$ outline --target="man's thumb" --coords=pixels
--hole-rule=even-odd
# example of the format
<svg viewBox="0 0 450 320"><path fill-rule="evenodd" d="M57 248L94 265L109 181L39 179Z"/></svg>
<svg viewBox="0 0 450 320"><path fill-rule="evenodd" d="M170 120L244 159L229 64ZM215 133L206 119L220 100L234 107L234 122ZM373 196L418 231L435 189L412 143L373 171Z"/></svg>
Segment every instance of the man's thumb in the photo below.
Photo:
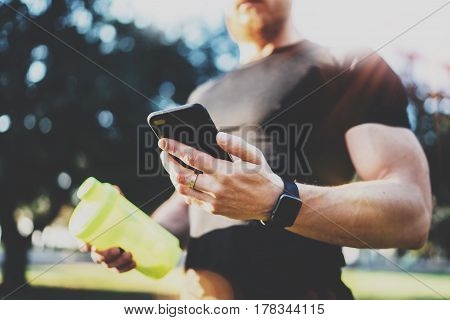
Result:
<svg viewBox="0 0 450 320"><path fill-rule="evenodd" d="M254 146L248 143L239 137L228 134L223 132L219 132L216 138L217 142L220 147L231 155L236 156L244 161L256 164L262 164L264 160L264 156L260 150Z"/></svg>

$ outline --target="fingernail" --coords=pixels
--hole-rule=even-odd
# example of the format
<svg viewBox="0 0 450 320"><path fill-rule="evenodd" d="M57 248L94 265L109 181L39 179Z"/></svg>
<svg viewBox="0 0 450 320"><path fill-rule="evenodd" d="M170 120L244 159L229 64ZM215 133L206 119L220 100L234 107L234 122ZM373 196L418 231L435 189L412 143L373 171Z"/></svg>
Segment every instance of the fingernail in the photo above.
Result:
<svg viewBox="0 0 450 320"><path fill-rule="evenodd" d="M158 143L159 148L163 149L163 150L165 149L167 144L166 139L163 138L159 140Z"/></svg>
<svg viewBox="0 0 450 320"><path fill-rule="evenodd" d="M223 132L218 132L217 137L216 135L216 139L222 141L222 142L226 142L227 140L227 135Z"/></svg>
<svg viewBox="0 0 450 320"><path fill-rule="evenodd" d="M163 163L166 162L167 158L167 153L166 151L162 151L160 154L160 158Z"/></svg>

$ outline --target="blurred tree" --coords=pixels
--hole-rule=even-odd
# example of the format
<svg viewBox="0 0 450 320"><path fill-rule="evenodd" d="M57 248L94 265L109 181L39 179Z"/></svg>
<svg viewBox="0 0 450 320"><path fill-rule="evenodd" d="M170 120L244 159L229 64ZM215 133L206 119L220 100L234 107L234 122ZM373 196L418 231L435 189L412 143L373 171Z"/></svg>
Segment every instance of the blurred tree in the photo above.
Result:
<svg viewBox="0 0 450 320"><path fill-rule="evenodd" d="M430 176L435 205L433 215L433 221L430 234L430 240L433 246L428 246L423 250L425 255L430 255L430 250L434 253L443 253L450 258L450 238L449 234L450 218L450 117L450 87L444 87L440 89L432 88L425 82L421 79L417 79L414 75L415 71L425 59L418 54L409 52L404 58L406 62L404 71L401 75L406 87L410 103L409 109L410 113L410 117L413 123L413 129L423 148L427 157L430 169ZM450 68L443 66L442 67L450 78ZM438 250L435 250L434 246L438 246Z"/></svg>
<svg viewBox="0 0 450 320"><path fill-rule="evenodd" d="M430 174L433 194L435 199L435 207L433 213L432 225L429 238L432 244L438 246L439 250L434 250L439 253L443 253L448 258L450 258L450 129L450 115L439 108L446 101L450 104L450 97L446 96L441 93L431 92L423 102L416 96L416 101L422 102L421 106L417 133L424 149L430 166ZM430 114L425 111L427 104L433 104L437 105L437 110Z"/></svg>
<svg viewBox="0 0 450 320"><path fill-rule="evenodd" d="M164 103L184 103L200 75L179 49L184 46L181 40L168 44L163 44L160 33L138 29L131 24L121 24L105 17L95 7L96 1L10 1L0 5L0 219L6 258L3 267L3 286L9 290L25 283L26 252L30 245L30 236L33 229L41 229L55 218L62 204L71 202L75 188L89 175L120 185L133 202L140 204L156 195L168 181L160 176L150 179L137 176L138 147L137 128L140 124L146 128L146 115ZM33 226L29 228L29 220L19 208L24 206L31 209ZM96 63L89 62L70 47L77 49ZM35 21L40 27L27 20L23 15ZM112 76L100 67L106 69L117 77ZM65 45L52 35L64 41Z"/></svg>

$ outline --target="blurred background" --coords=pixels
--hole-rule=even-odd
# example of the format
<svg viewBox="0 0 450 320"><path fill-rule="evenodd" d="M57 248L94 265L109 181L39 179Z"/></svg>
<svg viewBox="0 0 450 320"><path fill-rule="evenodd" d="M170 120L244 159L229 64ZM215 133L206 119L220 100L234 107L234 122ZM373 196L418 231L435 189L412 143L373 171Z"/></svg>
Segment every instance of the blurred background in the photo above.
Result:
<svg viewBox="0 0 450 320"><path fill-rule="evenodd" d="M179 269L160 281L152 281L133 271L122 276L91 263L88 255L77 252L78 242L67 232L67 223L76 201L74 193L84 179L90 176L119 185L128 198L139 206L171 184L167 177L146 175L138 172L141 142L137 128L146 128L146 117L150 112L184 103L195 86L236 67L238 63L238 51L226 33L222 11L226 1L188 0L0 0L0 265L0 297L21 286L10 298L68 299L77 298L123 299L168 297L177 292L182 278ZM383 250L378 251L440 293L450 296L450 77L450 7L445 7L397 38L395 38L447 1L382 0L373 2L350 0L335 1L295 0L294 16L300 31L311 40L332 47L365 46L377 50L401 77L409 95L408 111L411 124L426 153L430 165L434 200L433 224L429 244L417 251ZM385 260L375 251L344 248L347 264L343 277L357 298L386 299L441 298L437 293ZM168 196L170 192L148 203L143 209L149 213Z"/></svg>

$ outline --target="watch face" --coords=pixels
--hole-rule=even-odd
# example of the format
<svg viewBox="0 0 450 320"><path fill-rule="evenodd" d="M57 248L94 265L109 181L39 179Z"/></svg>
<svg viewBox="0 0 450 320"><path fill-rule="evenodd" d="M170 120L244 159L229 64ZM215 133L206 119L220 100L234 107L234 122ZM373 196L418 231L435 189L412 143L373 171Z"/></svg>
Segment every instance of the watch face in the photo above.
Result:
<svg viewBox="0 0 450 320"><path fill-rule="evenodd" d="M301 206L301 199L286 194L282 194L280 198L277 206L274 211L273 222L276 224L284 227L293 225L297 216L298 216Z"/></svg>

